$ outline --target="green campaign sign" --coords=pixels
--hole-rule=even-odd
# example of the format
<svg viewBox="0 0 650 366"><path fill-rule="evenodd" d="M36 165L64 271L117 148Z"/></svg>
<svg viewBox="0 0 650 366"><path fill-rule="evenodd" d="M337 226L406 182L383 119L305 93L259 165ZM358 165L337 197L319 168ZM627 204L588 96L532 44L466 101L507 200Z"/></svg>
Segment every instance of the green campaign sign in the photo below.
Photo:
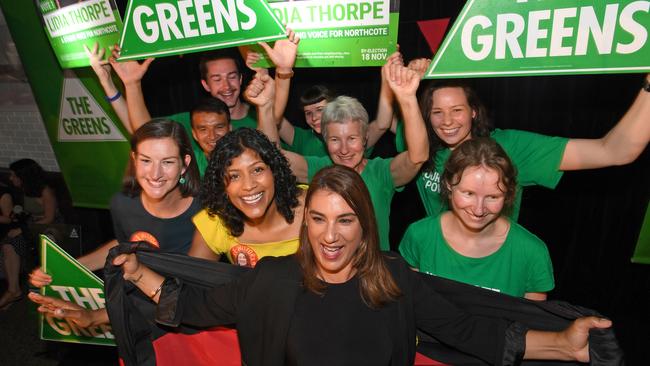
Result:
<svg viewBox="0 0 650 366"><path fill-rule="evenodd" d="M612 0L601 1L575 0L556 1L546 0L469 0L465 6L427 71L426 78L437 78L567 74L610 73L636 73L650 71L650 46L648 40L648 31L650 27L650 1Z"/></svg>
<svg viewBox="0 0 650 366"><path fill-rule="evenodd" d="M278 18L297 33L301 40L296 60L296 67L338 67L361 66L382 66L387 56L396 51L399 16L399 0L335 0L277 1L270 0L269 4ZM264 55L258 66L269 67L271 63L265 58L263 49L258 46L250 46L253 50Z"/></svg>
<svg viewBox="0 0 650 366"><path fill-rule="evenodd" d="M126 11L124 31L120 40L121 56L123 60L163 56L243 45L263 41L271 41L285 37L285 30L264 0L130 0Z"/></svg>
<svg viewBox="0 0 650 366"><path fill-rule="evenodd" d="M58 298L75 303L87 309L95 309L105 308L105 302L103 281L96 276L68 254L45 235L41 235L41 266L43 271L51 275L53 279L51 284L41 289L41 294ZM74 343L81 343L101 345L115 345L114 338L109 323L93 327L82 328L72 322L41 314L40 329L41 339Z"/></svg>
<svg viewBox="0 0 650 366"><path fill-rule="evenodd" d="M88 58L84 50L83 45L91 46L97 42L104 49L117 43L122 26L122 22L114 0L85 0L81 1L69 0L38 0L37 5L42 17L42 21L52 47L62 68L84 67L90 65Z"/></svg>

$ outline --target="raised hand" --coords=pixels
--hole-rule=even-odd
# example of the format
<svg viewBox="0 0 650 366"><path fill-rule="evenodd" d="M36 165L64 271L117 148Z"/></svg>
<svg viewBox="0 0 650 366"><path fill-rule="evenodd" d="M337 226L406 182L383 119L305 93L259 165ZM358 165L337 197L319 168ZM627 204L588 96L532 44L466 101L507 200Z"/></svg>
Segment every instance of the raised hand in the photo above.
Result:
<svg viewBox="0 0 650 366"><path fill-rule="evenodd" d="M277 40L272 48L265 42L261 42L259 43L264 49L269 57L276 67L276 71L285 72L289 72L293 67L296 58L298 45L300 40L293 30L287 27L287 39Z"/></svg>
<svg viewBox="0 0 650 366"><path fill-rule="evenodd" d="M112 55L109 59L110 64L125 85L136 83L140 82L146 73L150 65L154 60L154 58L148 58L141 63L133 60L129 61L117 61L120 55L120 49L118 45L115 45L112 50Z"/></svg>
<svg viewBox="0 0 650 366"><path fill-rule="evenodd" d="M246 54L246 58L245 62L247 67L256 73L267 74L268 74L268 69L260 67L255 67L254 64L258 62L261 58L261 55L258 53L253 51L247 50Z"/></svg>
<svg viewBox="0 0 650 366"><path fill-rule="evenodd" d="M251 103L259 107L267 106L273 103L275 95L275 84L273 79L269 75L257 73L247 87L244 93L245 98Z"/></svg>
<svg viewBox="0 0 650 366"><path fill-rule="evenodd" d="M396 64L385 65L382 69L383 78L387 81L391 89L398 99L409 97L415 97L419 84L420 78L417 72L399 64L395 63Z"/></svg>
<svg viewBox="0 0 650 366"><path fill-rule="evenodd" d="M417 73L421 79L423 78L431 62L431 59L425 58L419 58L412 60L408 63L407 67Z"/></svg>
<svg viewBox="0 0 650 366"><path fill-rule="evenodd" d="M97 76L100 82L104 85L109 82L112 83L111 76L111 66L109 63L109 61L104 59L105 52L104 48L99 49L99 43L96 41L91 51L84 43L84 50L89 59L90 65Z"/></svg>

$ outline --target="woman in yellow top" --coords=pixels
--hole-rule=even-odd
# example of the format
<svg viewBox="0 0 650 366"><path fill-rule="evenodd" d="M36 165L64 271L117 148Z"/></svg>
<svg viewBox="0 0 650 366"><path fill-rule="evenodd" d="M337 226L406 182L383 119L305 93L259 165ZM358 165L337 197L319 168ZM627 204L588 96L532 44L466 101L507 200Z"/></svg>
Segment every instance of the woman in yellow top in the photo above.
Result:
<svg viewBox="0 0 650 366"><path fill-rule="evenodd" d="M220 140L212 154L204 178L202 198L205 209L192 218L197 229L189 255L214 260L225 254L230 262L236 265L254 267L258 260L265 256L282 256L294 253L298 247L298 239L303 212L305 190L298 186L287 161L278 149L268 140L264 134L256 130L241 128L228 133Z"/></svg>

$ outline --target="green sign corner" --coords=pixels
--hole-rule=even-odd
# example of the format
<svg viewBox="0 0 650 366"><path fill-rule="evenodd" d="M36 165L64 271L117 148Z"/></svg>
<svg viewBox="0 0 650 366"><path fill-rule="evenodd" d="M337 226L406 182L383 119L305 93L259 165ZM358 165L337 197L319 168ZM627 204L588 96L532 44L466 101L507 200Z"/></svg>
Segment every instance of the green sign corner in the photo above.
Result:
<svg viewBox="0 0 650 366"><path fill-rule="evenodd" d="M547 0L470 0L466 4L427 71L425 78L455 78L608 73L638 73L650 71L650 46L648 40L648 31L650 27L650 1L618 0L595 1L579 0L568 0L560 2Z"/></svg>
<svg viewBox="0 0 650 366"><path fill-rule="evenodd" d="M40 235L41 267L43 271L51 275L53 279L51 284L41 289L41 294L58 298L73 302L87 309L94 309L105 308L105 302L103 281L73 258L45 235ZM40 339L73 343L115 346L114 336L111 332L110 324L105 324L93 327L83 328L67 320L54 318L53 316L40 314Z"/></svg>
<svg viewBox="0 0 650 366"><path fill-rule="evenodd" d="M138 59L171 55L244 45L264 41L272 41L286 37L286 30L264 0L207 0L201 3L184 0L177 1L167 0L131 0L126 11L124 30L120 41L121 53L120 60Z"/></svg>

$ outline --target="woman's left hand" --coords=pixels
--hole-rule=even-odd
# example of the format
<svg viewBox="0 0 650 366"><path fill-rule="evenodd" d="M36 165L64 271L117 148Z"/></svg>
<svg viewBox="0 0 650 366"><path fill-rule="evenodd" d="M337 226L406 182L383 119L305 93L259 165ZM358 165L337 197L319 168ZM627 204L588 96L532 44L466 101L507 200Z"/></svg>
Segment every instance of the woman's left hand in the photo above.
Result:
<svg viewBox="0 0 650 366"><path fill-rule="evenodd" d="M80 327L85 328L93 325L93 320L94 318L92 310L88 310L72 302L48 296L44 296L36 293L29 293L28 296L31 301L39 305L40 305L37 310L44 314L49 314L60 319L64 318L70 320Z"/></svg>
<svg viewBox="0 0 650 366"><path fill-rule="evenodd" d="M611 327L612 323L610 320L593 316L589 317L584 317L576 319L567 329L559 333L559 339L563 347L571 353L575 359L581 362L589 362L589 344L588 340L589 336L589 330L593 328L607 328Z"/></svg>

